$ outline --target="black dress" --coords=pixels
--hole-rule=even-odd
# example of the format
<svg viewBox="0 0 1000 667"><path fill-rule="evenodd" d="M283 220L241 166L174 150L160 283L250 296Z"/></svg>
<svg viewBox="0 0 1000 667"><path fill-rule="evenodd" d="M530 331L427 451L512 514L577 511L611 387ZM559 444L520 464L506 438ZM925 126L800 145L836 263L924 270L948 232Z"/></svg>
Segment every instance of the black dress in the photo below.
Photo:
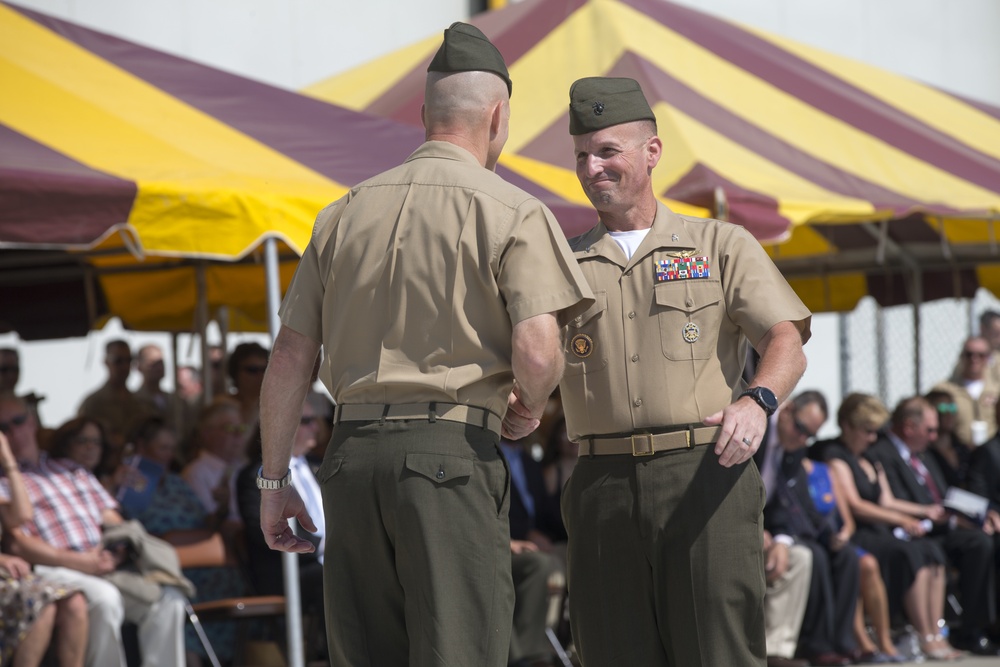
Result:
<svg viewBox="0 0 1000 667"><path fill-rule="evenodd" d="M872 554L878 560L890 605L890 613L894 616L901 614L904 596L914 582L917 573L922 567L945 564L945 554L937 542L924 538L900 539L894 536L892 527L882 523L868 522L855 517L856 531L853 540L856 544ZM828 460L839 459L847 463L851 470L858 493L862 499L878 504L882 489L877 480L872 481L861 467L856 457L838 442L829 444L824 452Z"/></svg>

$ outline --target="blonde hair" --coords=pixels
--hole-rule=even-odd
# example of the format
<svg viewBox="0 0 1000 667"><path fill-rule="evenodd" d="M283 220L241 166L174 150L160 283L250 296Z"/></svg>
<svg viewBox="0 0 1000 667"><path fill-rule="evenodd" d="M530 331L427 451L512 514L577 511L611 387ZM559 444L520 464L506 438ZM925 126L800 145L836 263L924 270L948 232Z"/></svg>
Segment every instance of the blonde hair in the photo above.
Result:
<svg viewBox="0 0 1000 667"><path fill-rule="evenodd" d="M890 416L890 412L876 396L856 392L850 394L844 398L838 411L838 422L842 428L847 425L857 428L878 429L885 425Z"/></svg>

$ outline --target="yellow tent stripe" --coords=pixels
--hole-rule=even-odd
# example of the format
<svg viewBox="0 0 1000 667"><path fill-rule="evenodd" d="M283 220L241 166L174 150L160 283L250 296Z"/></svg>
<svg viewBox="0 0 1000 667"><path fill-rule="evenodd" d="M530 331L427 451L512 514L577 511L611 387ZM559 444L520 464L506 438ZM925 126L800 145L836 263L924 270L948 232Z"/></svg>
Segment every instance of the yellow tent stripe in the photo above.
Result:
<svg viewBox="0 0 1000 667"><path fill-rule="evenodd" d="M193 235L186 241L191 245L169 248L174 251L198 253L209 246L226 256L238 255L265 230L274 228L275 205L301 200L298 216L306 216L289 222L288 235L297 249L304 247L315 211L347 189L69 42L7 8L0 6L0 23L4 28L4 39L0 41L0 80L18 95L5 95L0 103L0 122L82 163L138 184L139 192L130 220L148 251L165 250L152 241L170 225L186 224L178 215L198 215L212 222L213 237ZM65 62L75 62L74 68L66 68Z"/></svg>
<svg viewBox="0 0 1000 667"><path fill-rule="evenodd" d="M954 206L973 208L1000 199L997 195L909 155L806 104L684 38L632 9L615 4L615 14L621 14L618 22L626 25L630 48L702 95L807 153L811 153L845 171L919 201L948 201Z"/></svg>
<svg viewBox="0 0 1000 667"><path fill-rule="evenodd" d="M412 45L398 50L341 74L333 76L306 87L302 92L313 97L358 111L362 111L398 83L413 68L414 64L431 55L439 47L441 40L440 35L435 35Z"/></svg>
<svg viewBox="0 0 1000 667"><path fill-rule="evenodd" d="M720 134L677 109L670 108L663 116L668 116L678 135L684 136L696 154L700 155L702 164L729 180L745 188L778 199L778 212L795 224L802 224L835 208L841 214L851 214L870 219L874 209L869 202L844 196L824 189Z"/></svg>
<svg viewBox="0 0 1000 667"><path fill-rule="evenodd" d="M960 142L994 158L1000 159L1000 125L995 118L947 94L908 78L852 59L822 51L795 41L743 26L747 30L804 60L835 75L839 78Z"/></svg>

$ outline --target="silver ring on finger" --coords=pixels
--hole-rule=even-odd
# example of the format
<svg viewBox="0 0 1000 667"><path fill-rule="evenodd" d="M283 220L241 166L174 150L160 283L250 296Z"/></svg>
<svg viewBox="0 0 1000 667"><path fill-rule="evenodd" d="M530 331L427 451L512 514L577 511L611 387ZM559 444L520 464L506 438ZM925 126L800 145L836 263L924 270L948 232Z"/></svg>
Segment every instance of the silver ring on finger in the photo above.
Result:
<svg viewBox="0 0 1000 667"><path fill-rule="evenodd" d="M744 437L743 436L742 441L745 445L749 447L752 446L753 442L750 438Z"/></svg>

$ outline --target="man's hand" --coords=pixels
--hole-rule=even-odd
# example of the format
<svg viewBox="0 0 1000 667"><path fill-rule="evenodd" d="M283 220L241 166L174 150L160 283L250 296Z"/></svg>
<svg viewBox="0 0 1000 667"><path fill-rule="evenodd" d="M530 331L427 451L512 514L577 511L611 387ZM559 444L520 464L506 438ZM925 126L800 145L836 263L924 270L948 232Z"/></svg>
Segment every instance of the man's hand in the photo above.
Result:
<svg viewBox="0 0 1000 667"><path fill-rule="evenodd" d="M781 542L773 541L769 549L766 550L765 557L765 573L767 582L772 583L782 577L787 571L789 558L787 545Z"/></svg>
<svg viewBox="0 0 1000 667"><path fill-rule="evenodd" d="M537 545L530 541L518 540L511 540L510 545L512 554L518 554L530 552L535 552L539 550Z"/></svg>
<svg viewBox="0 0 1000 667"><path fill-rule="evenodd" d="M80 553L79 566L74 568L86 574L97 576L102 576L114 571L118 564L115 555L111 552L99 546L91 550Z"/></svg>
<svg viewBox="0 0 1000 667"><path fill-rule="evenodd" d="M540 420L533 415L531 410L521 401L518 390L518 386L516 383L508 398L508 408L503 420L501 432L504 438L515 441L527 436L539 426Z"/></svg>
<svg viewBox="0 0 1000 667"><path fill-rule="evenodd" d="M260 523L262 532L269 547L274 550L295 553L312 553L316 547L309 541L295 535L288 523L288 518L295 518L307 531L315 533L317 529L314 522L306 510L303 502L294 487L289 486L276 490L261 489L261 502Z"/></svg>
<svg viewBox="0 0 1000 667"><path fill-rule="evenodd" d="M730 467L741 464L749 460L757 450L760 445L767 423L766 415L760 406L749 397L742 397L735 402L704 420L705 425L721 425L721 431L715 447L715 454L719 456L719 463L725 467Z"/></svg>

